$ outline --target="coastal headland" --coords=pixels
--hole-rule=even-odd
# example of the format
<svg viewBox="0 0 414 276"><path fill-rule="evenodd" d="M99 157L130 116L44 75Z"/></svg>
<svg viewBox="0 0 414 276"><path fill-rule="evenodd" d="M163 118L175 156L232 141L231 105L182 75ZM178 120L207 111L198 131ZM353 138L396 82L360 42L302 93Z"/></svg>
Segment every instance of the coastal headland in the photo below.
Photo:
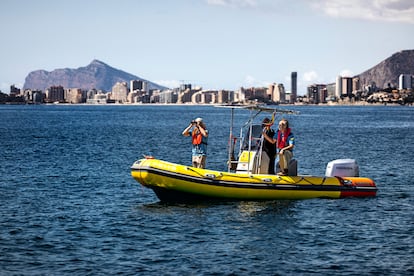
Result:
<svg viewBox="0 0 414 276"><path fill-rule="evenodd" d="M404 50L394 54L363 73L353 76L338 76L334 83L309 85L306 91L297 91L297 80L298 72L291 72L290 90L286 90L284 83L271 83L264 87L240 87L234 90L214 89L208 89L188 83L172 88L162 86L134 75L112 67L98 60L93 60L89 65L75 69L56 69L50 72L43 70L37 70L29 73L22 89L12 84L9 95L0 91L0 103L21 104L48 104L52 103L83 104L226 104L230 103L247 104L255 103L270 104L309 104L346 105L389 104L412 105L414 101L413 87L414 79L414 50Z"/></svg>

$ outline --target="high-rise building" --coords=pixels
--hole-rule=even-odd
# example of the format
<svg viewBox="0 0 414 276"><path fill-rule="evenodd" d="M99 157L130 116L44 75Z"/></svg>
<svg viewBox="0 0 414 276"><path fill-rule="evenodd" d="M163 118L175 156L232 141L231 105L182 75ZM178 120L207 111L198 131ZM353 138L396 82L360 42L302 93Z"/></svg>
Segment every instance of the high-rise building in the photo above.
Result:
<svg viewBox="0 0 414 276"><path fill-rule="evenodd" d="M155 100L153 101L157 101L160 103L176 103L178 100L178 91L170 90L165 90L161 92L156 96L154 95L151 97ZM155 98L158 97L158 99Z"/></svg>
<svg viewBox="0 0 414 276"><path fill-rule="evenodd" d="M144 93L148 93L148 82L143 80L131 80L130 83L130 92L139 91Z"/></svg>
<svg viewBox="0 0 414 276"><path fill-rule="evenodd" d="M359 77L354 77L352 80L352 90L353 92L358 91L360 91L361 90L360 79Z"/></svg>
<svg viewBox="0 0 414 276"><path fill-rule="evenodd" d="M296 102L297 94L297 72L292 72L291 75L291 88L290 103L294 103Z"/></svg>
<svg viewBox="0 0 414 276"><path fill-rule="evenodd" d="M77 104L84 102L86 97L84 97L84 94L80 88L67 88L69 89L65 89L65 98L66 102L70 103Z"/></svg>
<svg viewBox="0 0 414 276"><path fill-rule="evenodd" d="M279 103L285 103L286 101L286 93L283 84L280 84L274 83L268 86L268 94L270 95L270 99L274 102Z"/></svg>
<svg viewBox="0 0 414 276"><path fill-rule="evenodd" d="M11 85L10 88L10 96L13 97L14 97L20 94L20 89L15 86L16 85Z"/></svg>
<svg viewBox="0 0 414 276"><path fill-rule="evenodd" d="M116 102L123 103L127 102L128 89L127 84L126 82L117 82L112 88L112 100L115 100Z"/></svg>
<svg viewBox="0 0 414 276"><path fill-rule="evenodd" d="M342 94L342 78L341 76L337 76L336 80L336 84L335 97L338 99L340 99Z"/></svg>
<svg viewBox="0 0 414 276"><path fill-rule="evenodd" d="M352 78L350 77L342 77L342 90L341 95L344 96L350 97L352 94Z"/></svg>
<svg viewBox="0 0 414 276"><path fill-rule="evenodd" d="M142 90L143 88L143 81L141 80L131 80L130 83L130 92L132 92L138 90Z"/></svg>
<svg viewBox="0 0 414 276"><path fill-rule="evenodd" d="M310 103L318 104L320 103L324 103L327 101L328 95L327 90L327 86L324 84L315 84L308 86L308 98Z"/></svg>
<svg viewBox="0 0 414 276"><path fill-rule="evenodd" d="M401 74L399 77L399 90L408 89L412 89L412 83L413 77L411 75L407 74Z"/></svg>
<svg viewBox="0 0 414 276"><path fill-rule="evenodd" d="M64 88L61 86L51 86L50 88L46 90L46 98L48 102L65 102L65 97Z"/></svg>
<svg viewBox="0 0 414 276"><path fill-rule="evenodd" d="M219 90L218 93L218 102L219 104L226 103L230 103L234 101L234 95L233 91L223 90Z"/></svg>

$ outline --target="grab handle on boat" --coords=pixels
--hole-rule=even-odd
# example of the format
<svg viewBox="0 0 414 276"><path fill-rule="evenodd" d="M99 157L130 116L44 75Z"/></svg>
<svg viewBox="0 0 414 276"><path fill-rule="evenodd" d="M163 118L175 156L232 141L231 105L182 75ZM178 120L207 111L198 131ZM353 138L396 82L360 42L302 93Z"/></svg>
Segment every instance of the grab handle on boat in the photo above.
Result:
<svg viewBox="0 0 414 276"><path fill-rule="evenodd" d="M222 177L224 175L221 173L216 174L210 173L203 174L198 171L193 169L190 167L186 167L186 170L189 170L195 173L196 173L202 177L211 178L209 179L214 179L218 177Z"/></svg>
<svg viewBox="0 0 414 276"><path fill-rule="evenodd" d="M220 177L223 175L220 173L217 175L209 173L208 173L204 175L204 177L212 179L214 179L218 177Z"/></svg>

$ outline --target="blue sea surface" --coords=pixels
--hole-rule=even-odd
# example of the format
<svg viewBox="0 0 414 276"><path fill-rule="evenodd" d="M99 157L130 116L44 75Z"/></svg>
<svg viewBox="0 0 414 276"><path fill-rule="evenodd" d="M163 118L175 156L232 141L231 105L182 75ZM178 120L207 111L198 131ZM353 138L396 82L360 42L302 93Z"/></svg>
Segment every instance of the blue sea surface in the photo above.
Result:
<svg viewBox="0 0 414 276"><path fill-rule="evenodd" d="M144 154L177 163L191 165L191 141L180 134L192 119L202 116L210 132L208 151L207 168L225 170L230 118L230 110L211 106L184 106L152 105L122 106L54 105L18 106L2 105L0 111L0 275L253 275L414 275L414 108L405 106L295 106L290 108L300 111L300 115L287 115L296 138L295 156L300 174L324 175L327 162L340 158L355 158L360 166L360 175L375 179L379 190L376 198L317 199L293 201L252 201L186 204L161 204L152 191L141 186L130 176L130 165ZM240 127L248 114L241 112L234 117Z"/></svg>

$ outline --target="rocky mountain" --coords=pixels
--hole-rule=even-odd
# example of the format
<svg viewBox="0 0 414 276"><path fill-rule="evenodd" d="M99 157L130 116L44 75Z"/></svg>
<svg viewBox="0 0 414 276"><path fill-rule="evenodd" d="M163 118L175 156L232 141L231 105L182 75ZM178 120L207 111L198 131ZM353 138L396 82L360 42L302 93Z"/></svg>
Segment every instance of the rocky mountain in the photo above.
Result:
<svg viewBox="0 0 414 276"><path fill-rule="evenodd" d="M404 50L394 54L390 57L386 59L370 69L356 76L360 78L361 85L369 85L375 82L376 86L380 88L394 87L398 87L398 79L401 74L407 74L414 75L414 50Z"/></svg>
<svg viewBox="0 0 414 276"><path fill-rule="evenodd" d="M105 91L111 91L113 85L117 82L127 82L129 87L129 82L132 80L139 80L148 81L139 77L112 67L98 60L93 60L90 64L85 67L80 67L76 69L71 69L67 68L63 69L56 69L50 72L43 70L31 71L25 79L24 89L29 89L36 90L34 89L44 90L52 86L62 85L65 88L79 88L87 90L94 88ZM148 82L149 89L167 89L165 87L149 81Z"/></svg>

